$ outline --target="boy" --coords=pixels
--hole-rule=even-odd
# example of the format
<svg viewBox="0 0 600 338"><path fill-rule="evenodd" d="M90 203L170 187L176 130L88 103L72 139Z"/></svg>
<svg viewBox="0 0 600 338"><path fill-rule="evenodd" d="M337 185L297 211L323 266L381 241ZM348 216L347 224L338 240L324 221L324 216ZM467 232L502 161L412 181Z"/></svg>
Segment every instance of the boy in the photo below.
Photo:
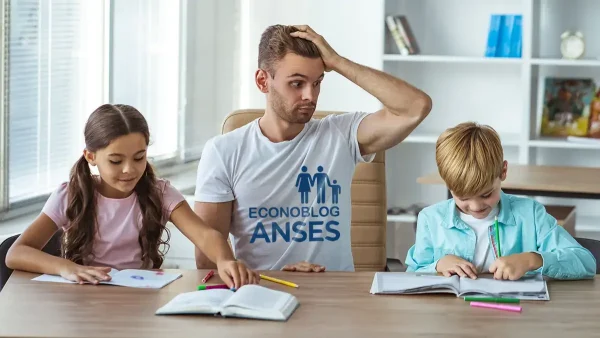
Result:
<svg viewBox="0 0 600 338"><path fill-rule="evenodd" d="M480 273L493 273L495 279L517 280L527 273L539 273L555 279L575 279L592 278L596 272L596 261L592 254L584 248L546 212L544 206L535 200L506 194L501 191L501 182L506 179L508 162L504 160L502 146L498 135L493 128L469 122L447 129L439 138L436 145L436 161L440 175L451 192L453 198L425 208L418 214L416 242L409 250L406 259L407 271L438 272L448 277L453 274L475 278Z"/></svg>

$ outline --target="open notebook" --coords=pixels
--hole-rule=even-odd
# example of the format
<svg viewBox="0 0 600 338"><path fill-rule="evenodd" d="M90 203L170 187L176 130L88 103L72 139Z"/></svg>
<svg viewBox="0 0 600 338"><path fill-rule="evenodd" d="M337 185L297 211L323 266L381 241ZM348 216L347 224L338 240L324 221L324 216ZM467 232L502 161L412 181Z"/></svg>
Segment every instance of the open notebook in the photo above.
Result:
<svg viewBox="0 0 600 338"><path fill-rule="evenodd" d="M300 304L294 295L285 292L269 289L265 287L257 285L245 285L234 291L223 289L213 289L183 293L176 296L170 301L156 311L156 315L187 314L219 314L224 317L237 317L255 319L286 321Z"/></svg>
<svg viewBox="0 0 600 338"><path fill-rule="evenodd" d="M377 272L374 277L370 293L375 294L412 294L435 293L452 293L459 297L477 295L495 297L503 297L518 298L524 300L550 300L546 282L541 274L526 276L516 281L498 280L494 280L492 275L486 276L480 276L476 279L472 279L455 275L448 277L439 276L431 274L409 273Z"/></svg>
<svg viewBox="0 0 600 338"><path fill-rule="evenodd" d="M131 269L120 270L113 269L108 273L111 277L111 281L101 281L98 283L103 284L120 286L138 288L148 288L159 289L167 285L182 276L180 273L169 273L158 271ZM55 275L49 275L45 274L34 278L31 280L46 282L71 283L73 284L77 283Z"/></svg>

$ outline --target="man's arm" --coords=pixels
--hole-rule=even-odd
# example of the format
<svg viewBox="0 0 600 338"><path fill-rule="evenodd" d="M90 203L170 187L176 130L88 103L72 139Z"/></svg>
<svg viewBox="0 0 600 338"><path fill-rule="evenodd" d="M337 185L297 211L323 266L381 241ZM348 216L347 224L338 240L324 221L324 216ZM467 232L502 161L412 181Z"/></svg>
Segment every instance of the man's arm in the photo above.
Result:
<svg viewBox="0 0 600 338"><path fill-rule="evenodd" d="M195 212L207 225L217 230L226 238L228 238L230 229L233 204L233 200L228 202L216 203L195 202L194 207ZM195 250L196 265L198 269L213 269L217 266L209 259L196 247Z"/></svg>
<svg viewBox="0 0 600 338"><path fill-rule="evenodd" d="M341 57L339 62L333 64L333 69L374 96L383 104L384 108L364 118L358 127L357 137L360 148L361 155L371 154L388 149L398 144L403 140L424 120L431 110L432 104L431 99L428 95L404 81L388 74L353 62Z"/></svg>
<svg viewBox="0 0 600 338"><path fill-rule="evenodd" d="M404 81L385 73L353 62L338 55L324 39L309 27L304 25L295 27L301 31L292 33L292 36L306 39L315 43L319 50L327 71L334 70L354 83L375 97L383 104L384 108L366 117L360 124L357 137L362 155L371 154L388 149L396 145L406 138L428 115L432 107L432 100L427 94Z"/></svg>

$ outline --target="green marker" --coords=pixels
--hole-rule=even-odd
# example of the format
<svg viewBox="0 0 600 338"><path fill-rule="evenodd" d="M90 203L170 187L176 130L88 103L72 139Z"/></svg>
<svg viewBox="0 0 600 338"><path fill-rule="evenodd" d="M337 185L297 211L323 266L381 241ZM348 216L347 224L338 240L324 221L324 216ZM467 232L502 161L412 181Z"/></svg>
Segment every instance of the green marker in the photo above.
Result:
<svg viewBox="0 0 600 338"><path fill-rule="evenodd" d="M219 289L230 289L228 286L224 284L220 284L218 285L199 285L197 288L197 290L202 290ZM234 289L232 289L230 290L234 291Z"/></svg>
<svg viewBox="0 0 600 338"><path fill-rule="evenodd" d="M498 219L496 215L495 218L495 226L496 238L498 249L498 257L501 257L500 239L499 229L498 224Z"/></svg>
<svg viewBox="0 0 600 338"><path fill-rule="evenodd" d="M468 296L464 298L464 301L474 301L485 302L506 303L520 303L520 300L516 298L511 298L491 297L482 297L472 296Z"/></svg>

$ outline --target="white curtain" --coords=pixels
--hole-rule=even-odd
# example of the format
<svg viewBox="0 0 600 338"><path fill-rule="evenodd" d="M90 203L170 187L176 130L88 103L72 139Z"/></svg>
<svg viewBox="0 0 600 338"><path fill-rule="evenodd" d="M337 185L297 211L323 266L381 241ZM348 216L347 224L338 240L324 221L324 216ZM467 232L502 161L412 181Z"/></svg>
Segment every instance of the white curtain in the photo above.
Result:
<svg viewBox="0 0 600 338"><path fill-rule="evenodd" d="M180 84L179 68L180 64L180 0L118 0L113 2L111 67L111 102L131 105L138 109L148 121L151 137L151 144L148 151L150 157L163 158L176 156L179 144L178 131L180 108L179 102Z"/></svg>

